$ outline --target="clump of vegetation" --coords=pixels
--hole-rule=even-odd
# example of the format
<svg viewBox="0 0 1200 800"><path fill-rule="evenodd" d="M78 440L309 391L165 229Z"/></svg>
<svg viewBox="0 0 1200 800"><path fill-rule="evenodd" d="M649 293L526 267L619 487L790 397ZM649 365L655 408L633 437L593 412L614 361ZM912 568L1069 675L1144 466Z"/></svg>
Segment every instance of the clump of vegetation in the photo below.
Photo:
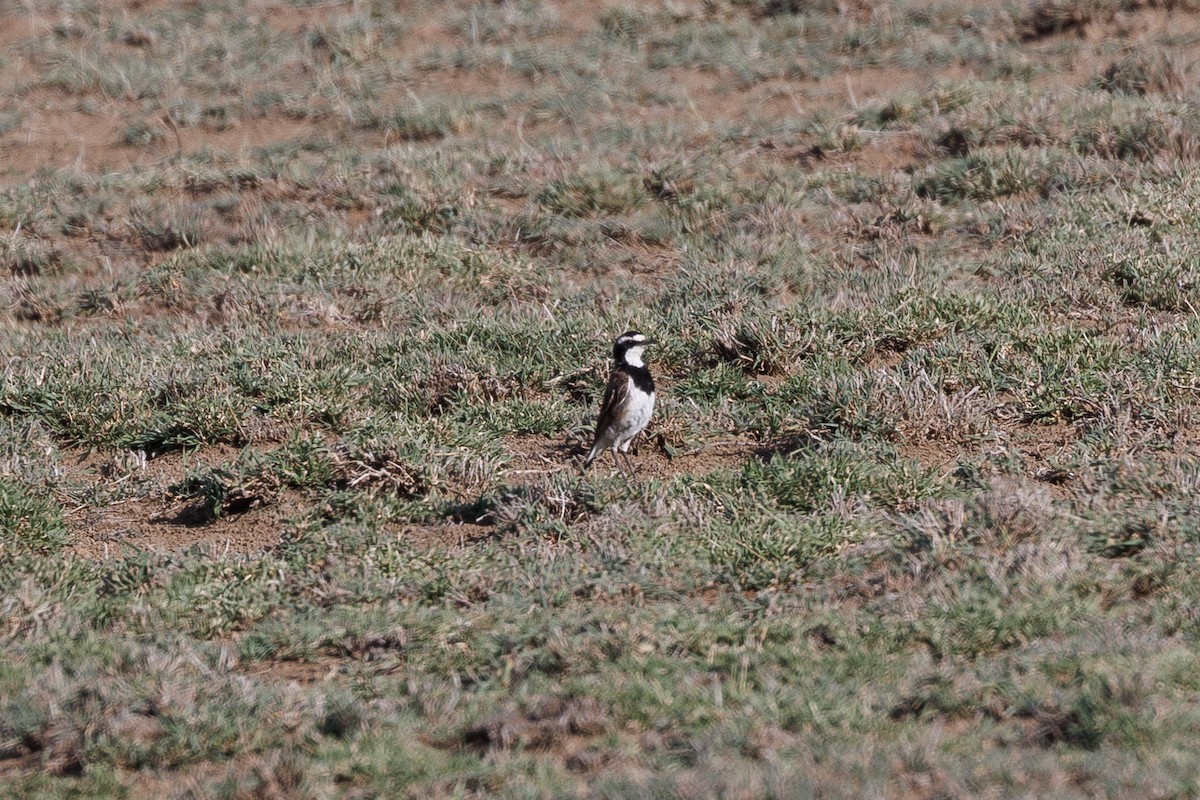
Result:
<svg viewBox="0 0 1200 800"><path fill-rule="evenodd" d="M1166 53L1160 52L1154 55L1134 54L1112 63L1090 82L1094 87L1111 93L1142 96L1152 92L1172 97L1179 96L1184 90L1187 80L1187 68L1180 65Z"/></svg>
<svg viewBox="0 0 1200 800"><path fill-rule="evenodd" d="M61 267L63 257L45 242L20 235L18 231L14 231L10 237L0 237L0 263L11 276L29 277L43 274Z"/></svg>
<svg viewBox="0 0 1200 800"><path fill-rule="evenodd" d="M537 194L536 199L539 204L552 213L568 217L581 217L593 214L609 214L627 211L635 207L641 200L640 192L629 177L603 171L570 175L550 183Z"/></svg>
<svg viewBox="0 0 1200 800"><path fill-rule="evenodd" d="M57 551L67 540L67 530L63 517L62 506L45 493L7 477L0 476L0 531L4 531L0 543L0 549L10 557L18 553L33 552L47 553Z"/></svg>
<svg viewBox="0 0 1200 800"><path fill-rule="evenodd" d="M1077 31L1093 21L1097 16L1106 13L1110 14L1117 9L1111 4L1094 0L1034 0L1029 4L1025 14L1019 19L1018 25L1022 38L1033 39Z"/></svg>
<svg viewBox="0 0 1200 800"><path fill-rule="evenodd" d="M998 156L985 153L972 153L939 166L930 174L915 181L914 189L918 196L942 200L989 200L1031 190L1038 185L1038 174L1025 156L1018 151L1009 151Z"/></svg>

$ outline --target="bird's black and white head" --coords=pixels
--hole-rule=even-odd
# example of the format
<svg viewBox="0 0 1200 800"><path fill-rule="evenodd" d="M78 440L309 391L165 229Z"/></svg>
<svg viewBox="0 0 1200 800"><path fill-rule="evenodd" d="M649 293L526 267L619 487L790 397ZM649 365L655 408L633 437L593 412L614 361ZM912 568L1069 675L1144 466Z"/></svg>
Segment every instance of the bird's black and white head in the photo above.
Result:
<svg viewBox="0 0 1200 800"><path fill-rule="evenodd" d="M616 338L613 353L614 361L619 364L623 363L636 367L645 366L642 358L645 347L656 343L638 331L629 331Z"/></svg>

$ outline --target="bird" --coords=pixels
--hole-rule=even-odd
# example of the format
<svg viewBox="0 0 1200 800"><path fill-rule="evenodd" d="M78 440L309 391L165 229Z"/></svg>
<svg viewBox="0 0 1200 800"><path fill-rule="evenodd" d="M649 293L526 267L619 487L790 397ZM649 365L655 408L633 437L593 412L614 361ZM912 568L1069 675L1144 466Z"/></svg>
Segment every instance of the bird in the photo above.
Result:
<svg viewBox="0 0 1200 800"><path fill-rule="evenodd" d="M584 472L606 449L612 453L614 461L629 480L634 470L628 454L630 443L648 424L653 413L656 397L655 384L648 368L643 361L643 350L657 342L636 331L627 331L616 339L613 348L614 364L601 405L593 444L583 464ZM625 466L618 457L618 450L624 455Z"/></svg>

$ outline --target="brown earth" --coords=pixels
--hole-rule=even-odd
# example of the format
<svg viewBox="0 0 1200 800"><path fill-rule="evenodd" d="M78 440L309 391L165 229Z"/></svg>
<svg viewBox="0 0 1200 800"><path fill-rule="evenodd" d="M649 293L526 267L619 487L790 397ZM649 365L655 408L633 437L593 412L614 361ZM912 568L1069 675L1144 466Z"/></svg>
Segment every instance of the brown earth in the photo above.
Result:
<svg viewBox="0 0 1200 800"><path fill-rule="evenodd" d="M158 145L147 149L120 144L121 133L135 117L145 114L144 102L109 96L90 96L84 105L78 96L59 89L25 89L40 71L25 54L39 38L49 36L57 17L38 15L10 5L0 7L0 52L6 59L0 82L12 96L10 108L21 113L21 123L0 135L0 184L17 184L43 169L73 169L93 173L159 164L180 152L191 155L206 149L236 157L254 148L283 143L329 140L384 147L387 132L356 132L332 114L299 120L276 116L236 121L227 131L202 128L170 130L159 114L150 114L165 135ZM700 135L712 122L794 117L820 112L851 115L858 109L903 94L928 90L931 76L919 69L865 68L815 80L766 80L742 91L733 77L706 69L677 67L667 70L665 84L682 102L644 106L638 111L649 119L659 115L694 126ZM1044 83L1082 85L1115 58L1109 43L1119 34L1125 43L1124 52L1134 52L1140 42L1194 21L1181 13L1158 8L1140 8L1134 13L1123 13L1089 23L1077 32L1079 52L1061 65L1071 71L1037 79ZM397 82L395 96L455 94L462 97L500 97L531 82L504 71L448 69ZM335 3L304 8L263 2L249 4L247 13L286 33L297 34L327 27L342 11ZM559 25L538 43L545 47L570 47L577 38L595 30L604 8L627 5L620 2L562 2L552 4L558 11ZM414 20L406 35L386 44L379 55L398 60L413 53L452 48L460 39L443 18ZM865 148L845 156L868 171L886 174L912 163L911 149L903 134L871 139ZM1042 53L1056 63L1064 34L1031 44L1032 59ZM510 134L537 121L537 115L509 114L499 125ZM953 67L937 75L942 82L971 77L965 68ZM671 4L676 13L703 15L704 4ZM989 3L962 3L963 10Z"/></svg>
<svg viewBox="0 0 1200 800"><path fill-rule="evenodd" d="M302 497L297 492L286 492L275 501L240 514L223 515L212 521L203 520L195 513L193 501L171 497L167 489L196 467L213 466L234 461L239 451L234 447L214 446L192 453L170 453L148 460L143 467L132 467L119 478L115 473L114 459L92 453L82 453L73 460L67 457L66 482L78 488L80 494L130 481L142 488L137 494L103 503L74 505L70 498L64 498L65 516L71 536L71 547L76 554L91 558L106 558L126 555L132 550L179 550L195 546L206 546L217 550L244 553L258 552L279 542L287 518L295 514Z"/></svg>
<svg viewBox="0 0 1200 800"><path fill-rule="evenodd" d="M0 185L20 185L42 170L65 169L91 174L160 166L178 155L211 151L248 164L252 149L280 144L331 141L374 149L389 144L386 130L357 130L333 113L300 119L277 115L237 120L227 129L175 129L141 101L94 92L85 97L36 85L42 67L29 56L60 19L14 3L0 4L0 84L8 98L3 109L19 115L19 123L0 133ZM292 492L265 506L196 525L183 502L169 500L164 489L195 465L229 460L230 450L214 449L198 454L150 460L139 479L152 488L145 494L67 510L73 549L82 556L102 558L129 548L176 549L200 545L250 554L277 543L288 516L307 499ZM771 118L792 118L820 111L850 120L858 109L929 88L930 76L922 70L865 68L821 79L770 79L743 90L733 76L706 69L673 67L664 82L673 102L648 104L635 110L648 121L674 122L694 129L697 143L704 142L713 123ZM1118 13L1030 42L1029 58L1051 61L1061 68L1038 82L1081 86L1115 59L1164 32L1196 27L1195 16L1139 3L1136 11ZM639 444L633 460L642 479L661 479L737 465L762 452L762 444L734 439L675 449L671 459L662 440L651 438ZM397 98L414 95L470 97L512 96L534 82L504 70L445 69L403 80L389 90ZM164 256L116 225L111 230L55 240L54 245L77 257L83 275L104 276L114 259L144 266L158 263ZM514 454L502 478L515 486L554 472L577 469L586 441L523 436L508 442ZM350 229L368 224L371 203L331 205L316 188L282 180L237 187L241 214L265 202L287 203L342 218ZM863 147L833 157L884 178L921 165L923 144L906 133L867 134ZM266 0L247 4L247 15L295 36L331 26L345 10L335 3L302 8ZM399 62L415 53L453 49L461 37L434 11L412 21L406 35L381 45L381 56ZM619 0L554 2L559 24L539 42L539 46L568 48L596 29L605 8L629 5ZM1013 426L1005 432L1012 444L1037 463L1046 466L1078 434L1070 425ZM426 546L465 547L490 536L487 525L470 523L407 527L401 534ZM943 470L978 444L917 439L902 442L902 454ZM673 253L633 243L626 273L651 282L676 271ZM764 159L793 164L810 155L752 136L740 160ZM570 128L566 122L542 119L536 114L508 113L495 135L519 137L536 125ZM160 126L164 135L150 147L122 145L122 133L136 117ZM100 460L84 460L75 467L80 484L97 486L106 480ZM503 197L481 184L478 194L516 214L531 201L526 197ZM843 12L869 20L886 10L873 3L850 3ZM716 4L674 2L672 14L706 15ZM169 3L111 3L112 8L143 12ZM956 67L938 77L942 80L970 79L968 69ZM898 364L899 354L884 353L871 367ZM154 307L125 308L126 315L154 315ZM165 189L182 203L192 190ZM837 233L850 237L875 234L846 229ZM1065 43L1074 50L1070 58L1060 57ZM593 469L614 469L604 458ZM1111 44L1119 38L1123 49L1115 53ZM986 9L991 3L962 3Z"/></svg>
<svg viewBox="0 0 1200 800"><path fill-rule="evenodd" d="M179 550L203 545L219 552L256 553L279 543L286 519L294 514L298 497L285 495L278 503L237 514L223 516L206 523L193 522L186 503L172 503L163 499L132 500L89 509L70 520L73 552L84 557L101 559L128 555L131 550Z"/></svg>

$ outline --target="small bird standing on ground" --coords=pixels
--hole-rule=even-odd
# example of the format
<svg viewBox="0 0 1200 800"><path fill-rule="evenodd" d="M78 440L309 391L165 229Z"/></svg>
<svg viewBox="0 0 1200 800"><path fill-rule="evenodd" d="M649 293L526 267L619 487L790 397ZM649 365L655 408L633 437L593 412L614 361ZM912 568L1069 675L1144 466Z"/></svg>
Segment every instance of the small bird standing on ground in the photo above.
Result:
<svg viewBox="0 0 1200 800"><path fill-rule="evenodd" d="M633 468L628 455L629 444L648 424L652 415L656 398L654 381L642 358L644 348L656 343L639 332L629 331L616 338L613 350L614 365L601 406L593 445L583 465L585 471L604 450L611 451L614 461L628 478L632 478ZM617 456L618 448L625 457L625 467Z"/></svg>

